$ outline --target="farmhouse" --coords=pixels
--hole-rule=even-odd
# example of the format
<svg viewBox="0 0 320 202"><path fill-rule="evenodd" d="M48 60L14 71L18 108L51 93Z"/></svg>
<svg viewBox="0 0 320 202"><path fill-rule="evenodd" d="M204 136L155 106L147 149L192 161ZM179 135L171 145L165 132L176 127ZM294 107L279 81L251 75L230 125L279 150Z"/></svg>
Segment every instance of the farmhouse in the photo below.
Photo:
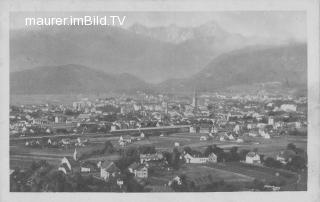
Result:
<svg viewBox="0 0 320 202"><path fill-rule="evenodd" d="M279 153L276 157L276 160L280 161L282 164L286 164L291 161L293 156L295 156L295 152L291 150L287 150L285 151L281 151L280 154Z"/></svg>
<svg viewBox="0 0 320 202"><path fill-rule="evenodd" d="M156 153L154 154L140 154L140 162L141 164L145 162L152 161L156 161L161 160L163 159L163 155L160 153Z"/></svg>
<svg viewBox="0 0 320 202"><path fill-rule="evenodd" d="M95 172L98 170L96 164L91 162L86 162L88 161L81 163L80 166L80 172L86 173L90 173Z"/></svg>
<svg viewBox="0 0 320 202"><path fill-rule="evenodd" d="M260 155L254 152L250 152L246 155L246 159L245 162L251 164L259 164L261 163L260 159Z"/></svg>
<svg viewBox="0 0 320 202"><path fill-rule="evenodd" d="M68 157L63 157L63 159L62 159L59 167L58 170L61 171L66 174L69 173L73 172L79 169L79 164L73 157L67 156Z"/></svg>
<svg viewBox="0 0 320 202"><path fill-rule="evenodd" d="M209 163L216 163L217 161L217 156L213 153L212 153L207 157L199 157L193 156L188 153L187 152L184 156L184 158L187 164L188 163L200 164Z"/></svg>
<svg viewBox="0 0 320 202"><path fill-rule="evenodd" d="M115 177L119 175L120 173L120 169L113 163L115 162L108 162L104 161L106 162L101 163L100 170L100 177L104 179L105 180L107 180L111 177Z"/></svg>
<svg viewBox="0 0 320 202"><path fill-rule="evenodd" d="M170 186L175 182L179 185L183 184L182 183L182 181L180 177L178 176L175 177L171 180L168 182L169 187Z"/></svg>
<svg viewBox="0 0 320 202"><path fill-rule="evenodd" d="M147 167L143 165L139 165L139 164L135 162L129 166L128 169L130 173L133 173L135 177L142 178L148 178L148 169Z"/></svg>

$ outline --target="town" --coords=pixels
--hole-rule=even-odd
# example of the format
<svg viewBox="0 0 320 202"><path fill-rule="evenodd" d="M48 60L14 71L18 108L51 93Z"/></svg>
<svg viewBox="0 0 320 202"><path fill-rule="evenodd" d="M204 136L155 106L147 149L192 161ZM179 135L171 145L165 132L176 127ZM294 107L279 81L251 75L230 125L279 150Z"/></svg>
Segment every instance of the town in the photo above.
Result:
<svg viewBox="0 0 320 202"><path fill-rule="evenodd" d="M83 97L68 103L11 104L10 109L10 191L55 191L130 192L176 192L197 191L201 192L228 191L282 191L307 190L307 98L303 96L279 95L260 91L251 95L232 92L207 93L195 91L189 94L160 94L138 91L134 94L120 94L112 96L89 98Z"/></svg>

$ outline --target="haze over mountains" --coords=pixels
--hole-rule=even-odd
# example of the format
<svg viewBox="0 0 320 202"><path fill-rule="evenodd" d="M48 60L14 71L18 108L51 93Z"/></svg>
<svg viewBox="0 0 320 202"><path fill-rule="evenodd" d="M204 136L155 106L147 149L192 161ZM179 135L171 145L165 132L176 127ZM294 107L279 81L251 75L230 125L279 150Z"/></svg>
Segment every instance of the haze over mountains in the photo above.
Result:
<svg viewBox="0 0 320 202"><path fill-rule="evenodd" d="M69 64L70 65L58 66L50 66L40 67L29 70L25 70L17 72L11 74L10 83L10 88L13 93L18 94L65 94L72 93L101 93L111 91L120 91L145 89L149 86L145 82L129 74L112 75L96 70L91 69L85 66Z"/></svg>
<svg viewBox="0 0 320 202"><path fill-rule="evenodd" d="M181 91L194 88L200 89L203 91L210 91L238 85L250 85L258 83L279 82L286 87L297 88L306 88L307 82L307 48L306 44L292 44L278 47L250 47L223 54L212 61L202 70L198 73L186 79L173 79L160 84L160 88L169 91Z"/></svg>
<svg viewBox="0 0 320 202"><path fill-rule="evenodd" d="M126 29L115 27L110 28L94 27L53 27L36 30L11 30L10 37L10 48L11 92L21 94L42 94L81 93L154 88L161 91L177 91L198 88L209 91L229 86L259 82L275 81L286 82L293 86L298 85L306 85L307 54L306 45L299 43L288 44L284 41L276 41L270 38L248 37L226 32L216 23L212 21L203 25L188 28L172 25L165 27L147 27L137 23Z"/></svg>

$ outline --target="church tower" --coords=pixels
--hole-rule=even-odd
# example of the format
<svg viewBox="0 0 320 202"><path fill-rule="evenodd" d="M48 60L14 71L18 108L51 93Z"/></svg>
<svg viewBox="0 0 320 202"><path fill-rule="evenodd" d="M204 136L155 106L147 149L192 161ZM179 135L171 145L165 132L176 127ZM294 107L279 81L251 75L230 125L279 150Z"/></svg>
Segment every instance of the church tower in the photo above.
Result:
<svg viewBox="0 0 320 202"><path fill-rule="evenodd" d="M197 113L198 111L198 94L196 89L195 88L194 93L192 104L194 113Z"/></svg>

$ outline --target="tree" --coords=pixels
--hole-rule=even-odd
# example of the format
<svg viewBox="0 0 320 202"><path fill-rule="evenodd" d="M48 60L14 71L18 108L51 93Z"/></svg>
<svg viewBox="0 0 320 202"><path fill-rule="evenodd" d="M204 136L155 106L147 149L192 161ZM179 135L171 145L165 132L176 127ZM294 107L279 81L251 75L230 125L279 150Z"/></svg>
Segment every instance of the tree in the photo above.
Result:
<svg viewBox="0 0 320 202"><path fill-rule="evenodd" d="M205 149L204 154L206 156L211 155L209 154L214 153L214 147L211 145L210 145Z"/></svg>
<svg viewBox="0 0 320 202"><path fill-rule="evenodd" d="M297 155L293 157L291 161L287 164L287 168L294 171L300 171L300 170L305 168L306 166L306 160L302 157L298 155Z"/></svg>
<svg viewBox="0 0 320 202"><path fill-rule="evenodd" d="M245 160L246 159L246 155L251 151L247 149L242 149L239 153L239 157L241 160Z"/></svg>
<svg viewBox="0 0 320 202"><path fill-rule="evenodd" d="M112 153L115 151L113 144L112 145L111 141L107 140L109 141L107 141L104 143L104 147L101 152L102 154L109 153L107 154Z"/></svg>
<svg viewBox="0 0 320 202"><path fill-rule="evenodd" d="M213 105L211 104L210 103L207 107L208 110L211 111L213 110Z"/></svg>
<svg viewBox="0 0 320 202"><path fill-rule="evenodd" d="M289 150L296 151L297 148L295 144L291 143L290 142L287 146L288 151Z"/></svg>
<svg viewBox="0 0 320 202"><path fill-rule="evenodd" d="M180 157L181 155L177 148L174 148L173 151L172 155L171 164L174 169L179 169L180 165Z"/></svg>
<svg viewBox="0 0 320 202"><path fill-rule="evenodd" d="M162 153L164 158L168 163L170 165L171 165L172 159L172 154L169 152L165 151Z"/></svg>
<svg viewBox="0 0 320 202"><path fill-rule="evenodd" d="M227 156L227 159L225 160L230 161L239 161L240 159L240 157L238 153L237 154L238 148L239 147L232 147L230 151Z"/></svg>
<svg viewBox="0 0 320 202"><path fill-rule="evenodd" d="M208 154L208 156L210 153L214 153L217 157L217 161L219 162L222 162L224 160L225 156L224 150L216 145L215 143L212 148L209 145L208 147L205 152L205 153L206 155L207 153L206 152L211 152L209 153Z"/></svg>
<svg viewBox="0 0 320 202"><path fill-rule="evenodd" d="M139 152L142 154L152 154L156 153L156 151L155 146L149 145L142 145L140 146L139 147Z"/></svg>
<svg viewBox="0 0 320 202"><path fill-rule="evenodd" d="M261 192L264 188L264 183L261 181L257 179L254 179L252 183L249 187L250 188L256 190L260 190Z"/></svg>
<svg viewBox="0 0 320 202"><path fill-rule="evenodd" d="M269 157L264 161L264 165L268 167L275 168L282 168L282 165L280 161L278 161L271 157Z"/></svg>
<svg viewBox="0 0 320 202"><path fill-rule="evenodd" d="M187 176L183 174L179 176L180 180L181 183L179 185L177 181L173 181L172 185L171 186L174 191L179 192L186 192L190 191L191 184L189 185L187 178ZM193 187L195 187L195 184L193 184Z"/></svg>
<svg viewBox="0 0 320 202"><path fill-rule="evenodd" d="M184 147L184 151L187 153L191 154L192 153L192 149L189 147Z"/></svg>

